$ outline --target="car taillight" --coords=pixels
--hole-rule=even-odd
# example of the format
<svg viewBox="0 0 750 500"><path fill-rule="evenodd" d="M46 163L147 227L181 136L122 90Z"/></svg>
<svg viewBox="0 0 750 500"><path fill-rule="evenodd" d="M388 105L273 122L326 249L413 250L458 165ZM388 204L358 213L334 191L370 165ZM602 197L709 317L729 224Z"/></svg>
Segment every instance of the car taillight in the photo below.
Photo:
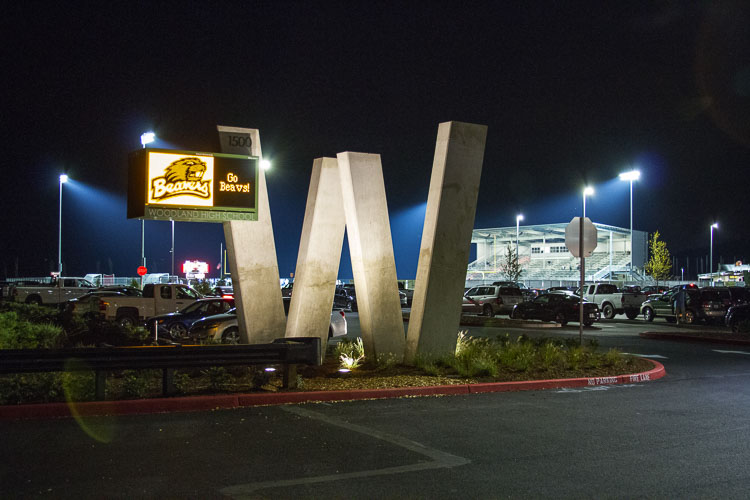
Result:
<svg viewBox="0 0 750 500"><path fill-rule="evenodd" d="M345 318L345 314L344 310L341 310L339 311L341 316Z"/></svg>
<svg viewBox="0 0 750 500"><path fill-rule="evenodd" d="M234 298L233 295L228 294L224 294L223 296L222 294L222 298L227 299L232 299Z"/></svg>
<svg viewBox="0 0 750 500"><path fill-rule="evenodd" d="M109 303L108 302L102 301L100 300L99 306L99 310L104 312L109 305Z"/></svg>
<svg viewBox="0 0 750 500"><path fill-rule="evenodd" d="M624 293L621 297L621 304L624 304L625 302L625 298Z"/></svg>

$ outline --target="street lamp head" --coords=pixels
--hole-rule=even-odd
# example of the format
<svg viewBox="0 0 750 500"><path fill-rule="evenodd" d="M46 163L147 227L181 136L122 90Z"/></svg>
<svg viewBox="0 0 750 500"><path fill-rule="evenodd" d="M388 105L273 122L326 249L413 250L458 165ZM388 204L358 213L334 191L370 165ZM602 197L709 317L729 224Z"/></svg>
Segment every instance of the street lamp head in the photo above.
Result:
<svg viewBox="0 0 750 500"><path fill-rule="evenodd" d="M518 214L516 218L517 222L524 220L524 216L522 214Z"/></svg>
<svg viewBox="0 0 750 500"><path fill-rule="evenodd" d="M711 228L716 229L718 229L719 225L718 227L718 223L713 223L711 226Z"/></svg>
<svg viewBox="0 0 750 500"><path fill-rule="evenodd" d="M593 187L588 186L584 188L583 193L584 196L591 196L594 194L594 190Z"/></svg>
<svg viewBox="0 0 750 500"><path fill-rule="evenodd" d="M59 182L62 184L67 182L68 180L68 176L65 174L61 174L59 177Z"/></svg>
<svg viewBox="0 0 750 500"><path fill-rule="evenodd" d="M619 176L620 180L627 181L635 181L639 179L640 177L640 171L638 170L631 170L633 171L626 172L619 174Z"/></svg>
<svg viewBox="0 0 750 500"><path fill-rule="evenodd" d="M154 142L156 137L154 132L145 132L140 136L140 140L143 147L144 147L148 144Z"/></svg>
<svg viewBox="0 0 750 500"><path fill-rule="evenodd" d="M263 159L260 161L260 165L263 170L266 171L270 169L271 165L270 161L265 159Z"/></svg>

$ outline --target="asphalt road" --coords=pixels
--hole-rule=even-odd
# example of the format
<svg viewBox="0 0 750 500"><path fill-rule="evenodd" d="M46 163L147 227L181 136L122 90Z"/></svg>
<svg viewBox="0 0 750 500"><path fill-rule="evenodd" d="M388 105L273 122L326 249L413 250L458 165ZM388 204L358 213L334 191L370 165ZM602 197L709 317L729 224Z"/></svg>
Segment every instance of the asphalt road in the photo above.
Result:
<svg viewBox="0 0 750 500"><path fill-rule="evenodd" d="M653 357L665 365L667 377L649 383L591 388L264 407L197 413L38 421L0 422L0 446L4 456L0 485L4 497L96 498L195 498L638 498L747 498L750 487L750 383L750 350L726 345L648 340L637 337L638 331L676 328L663 323L615 321L587 330L585 335L598 338L602 348L619 347L624 351ZM577 325L561 328L505 330L538 335L578 335ZM497 334L496 329L483 329L472 334Z"/></svg>

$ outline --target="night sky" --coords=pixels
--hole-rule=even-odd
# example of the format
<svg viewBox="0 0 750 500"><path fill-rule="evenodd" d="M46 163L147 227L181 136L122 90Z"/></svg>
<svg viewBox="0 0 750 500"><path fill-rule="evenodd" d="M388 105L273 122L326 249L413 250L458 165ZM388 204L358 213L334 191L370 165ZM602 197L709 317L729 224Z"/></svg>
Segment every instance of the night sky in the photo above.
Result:
<svg viewBox="0 0 750 500"><path fill-rule="evenodd" d="M513 226L517 212L525 214L525 224L564 223L581 212L581 187L590 183L598 191L587 203L587 215L597 222L629 228L629 189L616 175L636 166L643 174L634 191L634 229L660 232L672 254L684 261L709 254L709 224L719 221L713 244L715 260L750 259L748 172L750 165L750 8L748 2L441 2L98 2L82 7L77 3L17 2L4 6L2 25L2 201L1 276L46 276L57 264L59 173L67 173L72 180L63 187L63 260L67 276L99 272L133 277L140 260L140 221L126 219L127 153L140 147L139 134L152 129L158 136L156 147L218 152L217 124L259 129L264 156L273 163L267 177L281 277L294 271L313 158L349 151L381 153L399 278L414 278L438 123L455 119L489 126L475 228ZM215 276L224 234L220 224L176 223L176 261L208 260ZM150 272L170 272L170 222L146 222L146 257ZM352 277L345 254L339 277Z"/></svg>

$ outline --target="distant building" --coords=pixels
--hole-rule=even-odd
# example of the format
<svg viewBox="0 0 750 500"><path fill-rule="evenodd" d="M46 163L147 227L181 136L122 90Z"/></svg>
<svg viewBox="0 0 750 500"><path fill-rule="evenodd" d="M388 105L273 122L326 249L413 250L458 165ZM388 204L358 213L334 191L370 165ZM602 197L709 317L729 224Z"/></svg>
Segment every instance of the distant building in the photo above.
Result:
<svg viewBox="0 0 750 500"><path fill-rule="evenodd" d="M576 283L580 278L579 260L571 254L565 244L565 229L568 223L520 226L518 235L519 261L523 271L520 280L533 287L541 287ZM641 231L633 231L633 246L631 250L630 229L594 223L598 233L598 244L591 257L585 259L586 281L605 281L640 282L646 280L643 270L648 256L648 233ZM466 281L470 285L508 279L502 274L501 267L505 261L508 243L515 249L516 241L516 226L499 228L475 229L472 234L472 254L477 257L469 264ZM630 269L632 251L633 266L632 279Z"/></svg>
<svg viewBox="0 0 750 500"><path fill-rule="evenodd" d="M738 261L736 264L725 264L719 265L719 270L712 273L698 274L699 281L702 285L729 286L748 286L747 280L750 276L750 265Z"/></svg>

